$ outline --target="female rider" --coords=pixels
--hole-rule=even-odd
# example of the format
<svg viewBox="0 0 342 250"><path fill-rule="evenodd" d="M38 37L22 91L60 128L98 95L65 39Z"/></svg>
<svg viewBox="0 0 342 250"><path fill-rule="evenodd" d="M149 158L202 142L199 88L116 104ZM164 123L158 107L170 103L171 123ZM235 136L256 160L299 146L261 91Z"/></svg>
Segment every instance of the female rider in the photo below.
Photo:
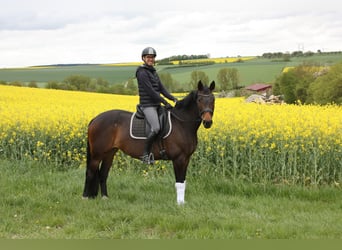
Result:
<svg viewBox="0 0 342 250"><path fill-rule="evenodd" d="M154 164L154 158L151 152L152 146L155 139L160 131L160 126L158 116L158 109L162 102L166 108L171 108L171 105L159 94L161 94L168 99L175 102L178 100L168 92L160 80L155 68L154 69L155 59L157 55L155 48L150 47L146 47L142 52L142 59L144 64L138 67L136 71L136 75L138 83L139 97L139 104L151 129L147 135L147 137L142 157L141 158L144 163L150 164Z"/></svg>

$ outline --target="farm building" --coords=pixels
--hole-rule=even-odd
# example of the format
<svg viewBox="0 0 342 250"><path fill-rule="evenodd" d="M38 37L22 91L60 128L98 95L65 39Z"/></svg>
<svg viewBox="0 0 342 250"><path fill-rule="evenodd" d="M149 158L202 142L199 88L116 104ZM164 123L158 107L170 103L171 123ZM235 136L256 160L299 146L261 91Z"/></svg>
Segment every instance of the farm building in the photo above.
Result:
<svg viewBox="0 0 342 250"><path fill-rule="evenodd" d="M272 86L272 85L260 83L256 83L245 87L246 90L254 91L259 92L264 92L273 87Z"/></svg>
<svg viewBox="0 0 342 250"><path fill-rule="evenodd" d="M258 83L256 83L245 87L246 90L254 92L261 94L269 94L270 90L272 89L272 85L268 84Z"/></svg>

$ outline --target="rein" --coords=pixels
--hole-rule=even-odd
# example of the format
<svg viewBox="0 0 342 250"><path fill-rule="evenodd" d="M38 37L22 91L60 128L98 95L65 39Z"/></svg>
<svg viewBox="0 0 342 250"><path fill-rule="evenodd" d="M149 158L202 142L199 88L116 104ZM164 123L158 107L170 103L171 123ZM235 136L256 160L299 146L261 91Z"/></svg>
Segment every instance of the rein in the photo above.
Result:
<svg viewBox="0 0 342 250"><path fill-rule="evenodd" d="M182 122L200 122L202 119L199 117L198 119L192 120L185 120L180 117L173 112L171 111L173 110L170 111L172 116L176 118L178 120Z"/></svg>

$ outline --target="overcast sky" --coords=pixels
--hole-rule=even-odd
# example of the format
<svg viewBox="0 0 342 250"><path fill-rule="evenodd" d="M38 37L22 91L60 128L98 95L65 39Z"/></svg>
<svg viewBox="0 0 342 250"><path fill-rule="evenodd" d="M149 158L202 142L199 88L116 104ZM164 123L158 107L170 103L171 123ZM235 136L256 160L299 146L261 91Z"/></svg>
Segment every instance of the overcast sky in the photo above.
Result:
<svg viewBox="0 0 342 250"><path fill-rule="evenodd" d="M154 0L0 0L0 68L53 64L82 63L107 63L140 61L141 50L147 46L153 46L157 51L159 59L180 54L209 54L214 57L261 55L265 52L292 52L297 50L312 51L342 51L342 9L338 0L204 0L172 0L168 1Z"/></svg>

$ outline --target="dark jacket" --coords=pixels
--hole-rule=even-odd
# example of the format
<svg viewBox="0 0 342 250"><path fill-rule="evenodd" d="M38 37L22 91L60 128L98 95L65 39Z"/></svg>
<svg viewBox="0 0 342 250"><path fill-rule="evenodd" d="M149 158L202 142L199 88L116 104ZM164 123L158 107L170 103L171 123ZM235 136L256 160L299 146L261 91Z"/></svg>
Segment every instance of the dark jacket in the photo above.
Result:
<svg viewBox="0 0 342 250"><path fill-rule="evenodd" d="M162 102L164 105L168 103L164 98L159 95L161 94L170 100L176 100L165 88L161 82L155 68L148 66L144 64L144 65L138 67L136 71L136 75L138 83L139 97L140 97L139 102L141 106L159 106Z"/></svg>

